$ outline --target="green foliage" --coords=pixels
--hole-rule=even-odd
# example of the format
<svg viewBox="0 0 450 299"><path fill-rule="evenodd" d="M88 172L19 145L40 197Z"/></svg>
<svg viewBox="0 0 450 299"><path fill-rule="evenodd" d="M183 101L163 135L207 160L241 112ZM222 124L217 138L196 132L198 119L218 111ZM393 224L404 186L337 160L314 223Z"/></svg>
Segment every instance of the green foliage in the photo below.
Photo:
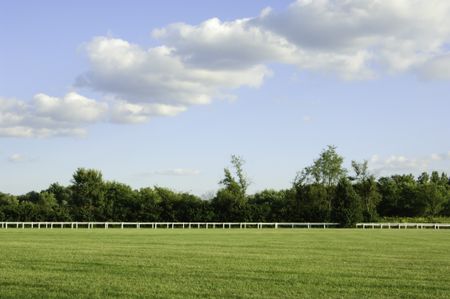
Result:
<svg viewBox="0 0 450 299"><path fill-rule="evenodd" d="M361 200L358 194L354 190L352 185L348 179L342 178L337 185L335 193L333 197L332 204L332 221L339 223L344 227L354 227L355 224L363 220L362 205Z"/></svg>
<svg viewBox="0 0 450 299"><path fill-rule="evenodd" d="M360 196L361 200L363 215L363 221L368 222L373 222L377 220L379 216L377 212L377 207L381 200L381 195L379 192L376 180L374 176L369 173L368 168L368 161L366 161L359 163L355 161L352 161L352 167L355 173L355 177L350 178L355 182L353 186L358 195Z"/></svg>
<svg viewBox="0 0 450 299"><path fill-rule="evenodd" d="M237 177L236 179L231 173L230 169L226 168L224 170L224 179L219 183L221 184L232 193L245 197L247 189L250 183L250 182L243 170L243 166L245 162L242 157L237 156L232 154L231 159L231 163L233 167Z"/></svg>
<svg viewBox="0 0 450 299"><path fill-rule="evenodd" d="M245 197L240 193L236 193L229 189L225 188L218 191L216 195L211 201L211 206L214 213L214 220L219 221L249 221L251 218L251 211L247 201Z"/></svg>
<svg viewBox="0 0 450 299"><path fill-rule="evenodd" d="M137 215L136 219L147 222L157 221L161 219L161 209L159 205L161 199L158 193L154 189L150 188L143 188L138 191L137 197L138 201L138 205L136 205Z"/></svg>
<svg viewBox="0 0 450 299"><path fill-rule="evenodd" d="M105 187L101 172L93 169L88 169L80 168L74 173L71 186L73 194L71 203L75 209L75 219L77 220L84 221L105 220L105 213L109 207L106 206L105 197Z"/></svg>
<svg viewBox="0 0 450 299"><path fill-rule="evenodd" d="M224 186L224 187L218 191L215 197L211 201L211 206L214 213L213 219L219 221L246 221L251 219L251 208L248 204L246 193L247 188L249 184L249 180L244 173L243 168L244 160L240 157L233 155L230 160L236 174L236 178L232 175L230 170L227 168L224 169L224 179L218 182Z"/></svg>
<svg viewBox="0 0 450 299"><path fill-rule="evenodd" d="M305 168L302 172L297 175L296 181L297 183L312 182L323 185L328 186L336 185L342 177L346 175L347 171L342 166L344 158L338 154L335 146L330 145L322 151L318 159L314 160L313 165Z"/></svg>
<svg viewBox="0 0 450 299"><path fill-rule="evenodd" d="M280 222L287 218L288 212L288 206L286 205L287 193L290 190L283 190L279 191L273 190L265 190L249 197L248 204L250 205L251 213L251 221L272 222Z"/></svg>
<svg viewBox="0 0 450 299"><path fill-rule="evenodd" d="M132 221L136 219L136 215L139 209L138 200L138 194L127 185L121 183L115 182L107 182L105 185L105 197L103 210L104 214L104 218L109 220L126 221Z"/></svg>
<svg viewBox="0 0 450 299"><path fill-rule="evenodd" d="M334 192L334 186L328 186L317 183L311 184L297 184L295 187L295 201L291 201L291 214L290 221L322 222L330 220L331 206L331 197Z"/></svg>
<svg viewBox="0 0 450 299"><path fill-rule="evenodd" d="M124 183L104 181L100 170L79 168L74 172L71 186L62 186L57 183L52 184L45 190L38 192L34 191L17 196L0 193L0 221L143 221L147 222L160 221L256 221L279 222L318 222L337 221L348 227L358 221L374 222L381 217L410 217L430 219L439 219L443 216L450 216L450 182L447 174L435 172L421 174L417 179L412 175L395 175L377 179L369 173L367 161L360 163L352 161L354 176L346 178L346 171L342 166L343 158L337 154L335 146L328 146L312 164L297 175L292 188L285 190L264 190L252 195L246 195L250 182L243 169L244 161L240 156L231 156L231 168L224 168L224 178L220 181L221 187L210 200L202 200L198 196L161 187L134 189Z"/></svg>

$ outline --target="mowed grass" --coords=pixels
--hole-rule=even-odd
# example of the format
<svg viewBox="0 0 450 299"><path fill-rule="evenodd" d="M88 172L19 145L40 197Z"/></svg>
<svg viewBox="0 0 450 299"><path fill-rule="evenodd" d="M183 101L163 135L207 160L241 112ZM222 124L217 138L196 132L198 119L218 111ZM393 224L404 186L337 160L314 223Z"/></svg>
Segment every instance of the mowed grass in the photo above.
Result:
<svg viewBox="0 0 450 299"><path fill-rule="evenodd" d="M9 229L0 231L0 298L103 298L107 297L140 298L340 298L450 298L450 230L390 230L298 229L228 230L134 229L54 230Z"/></svg>

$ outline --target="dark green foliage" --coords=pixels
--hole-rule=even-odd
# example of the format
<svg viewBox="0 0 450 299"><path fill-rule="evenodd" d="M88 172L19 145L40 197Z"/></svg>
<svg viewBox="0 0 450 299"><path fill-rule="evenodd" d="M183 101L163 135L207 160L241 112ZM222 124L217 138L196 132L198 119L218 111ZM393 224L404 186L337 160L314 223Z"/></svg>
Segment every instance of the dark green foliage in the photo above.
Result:
<svg viewBox="0 0 450 299"><path fill-rule="evenodd" d="M332 193L333 194L335 186L328 186L317 183L311 184L299 184L295 185L295 200L291 202L291 214L290 221L320 222L327 221L330 219Z"/></svg>
<svg viewBox="0 0 450 299"><path fill-rule="evenodd" d="M251 209L245 197L241 193L237 193L232 190L225 188L218 191L216 196L211 200L211 207L214 212L214 216L213 220L218 221L247 221L251 220Z"/></svg>
<svg viewBox="0 0 450 299"><path fill-rule="evenodd" d="M440 216L450 216L450 185L448 175L436 172L421 174L417 179L411 175L395 175L377 179L368 172L367 161L360 163L352 161L354 176L346 178L347 171L342 167L343 158L338 155L333 146L329 146L312 165L298 175L292 187L286 190L264 190L249 196L246 192L250 182L243 170L244 160L237 156L232 156L231 161L232 169L224 168L224 178L220 181L221 187L210 200L203 200L193 194L177 192L167 188L158 187L135 190L128 185L117 182L104 182L101 171L81 168L77 169L73 175L72 184L66 187L55 183L39 193L34 191L19 196L0 193L0 221L140 221L144 222L165 221L197 222L214 221L296 222L321 222L336 221L345 226L350 226L359 221L371 222L376 221L381 217L422 217L430 220Z"/></svg>
<svg viewBox="0 0 450 299"><path fill-rule="evenodd" d="M286 204L287 194L288 190L277 191L275 190L265 190L249 197L248 203L250 207L251 211L251 220L257 222L255 221L268 222L278 222L282 221L286 219L288 215L288 208Z"/></svg>
<svg viewBox="0 0 450 299"><path fill-rule="evenodd" d="M332 221L339 223L344 227L354 227L355 224L363 220L363 216L361 199L354 189L350 181L346 178L342 178L339 182L336 188L334 195L332 199Z"/></svg>
<svg viewBox="0 0 450 299"><path fill-rule="evenodd" d="M104 218L109 220L126 221L134 221L139 210L138 198L138 194L127 185L121 183L113 182L109 182L105 184L105 188L104 213Z"/></svg>
<svg viewBox="0 0 450 299"><path fill-rule="evenodd" d="M105 211L107 214L108 207L105 201L105 187L101 172L96 170L80 168L76 170L73 176L72 184L72 192L73 194L71 203L74 208L74 219L80 221L92 221L96 220L99 221L106 219Z"/></svg>
<svg viewBox="0 0 450 299"><path fill-rule="evenodd" d="M361 180L354 184L354 188L357 193L360 197L362 206L363 216L365 222L372 222L377 220L379 216L377 211L377 207L381 200L381 196L378 190L377 184L375 178L371 176Z"/></svg>

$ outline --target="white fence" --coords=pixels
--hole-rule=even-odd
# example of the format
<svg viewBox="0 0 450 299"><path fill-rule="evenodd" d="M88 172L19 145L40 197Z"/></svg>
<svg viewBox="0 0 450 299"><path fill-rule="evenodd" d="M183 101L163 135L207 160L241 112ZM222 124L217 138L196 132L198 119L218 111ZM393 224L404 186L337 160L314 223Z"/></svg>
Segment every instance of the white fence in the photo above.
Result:
<svg viewBox="0 0 450 299"><path fill-rule="evenodd" d="M187 229L215 229L219 228L224 229L238 228L241 229L254 228L258 229L267 228L325 228L336 227L340 223L277 223L255 222L171 222L0 222L0 229L19 228L23 229L27 228L38 229L68 228L73 229L85 228L89 229L98 228L102 228L106 229L113 228L118 228L122 229L127 228L147 228L156 229L161 228L172 229L176 228Z"/></svg>
<svg viewBox="0 0 450 299"><path fill-rule="evenodd" d="M61 228L79 229L83 228L87 229L102 228L106 229L115 228L123 229L126 228L134 228L138 229L142 228L159 229L163 228L166 229L230 229L234 228L243 229L256 228L254 229L271 228L277 229L280 228L329 228L338 227L340 223L279 223L275 222L271 223L263 222L0 222L0 229L7 229L11 228L18 229L48 229ZM406 229L410 228L421 229L450 229L450 223L357 223L355 228L370 229Z"/></svg>
<svg viewBox="0 0 450 299"><path fill-rule="evenodd" d="M360 228L364 229L369 228L373 229L377 228L382 229L384 228L389 229L393 228L402 229L406 229L410 228L421 229L428 228L435 229L439 229L443 228L450 229L450 224L448 223L357 223L355 228Z"/></svg>

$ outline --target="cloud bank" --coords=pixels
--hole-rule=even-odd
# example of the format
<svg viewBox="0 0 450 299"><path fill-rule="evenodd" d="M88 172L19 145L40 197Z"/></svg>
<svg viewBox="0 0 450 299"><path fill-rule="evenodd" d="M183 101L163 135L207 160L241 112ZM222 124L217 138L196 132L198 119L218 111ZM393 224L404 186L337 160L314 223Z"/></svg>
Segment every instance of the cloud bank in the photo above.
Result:
<svg viewBox="0 0 450 299"><path fill-rule="evenodd" d="M424 157L408 157L401 155L392 155L388 157L383 158L377 155L373 155L369 160L369 168L377 175L383 175L402 172L405 173L419 173L428 170L430 165L437 162L450 161L450 150L446 153L434 153Z"/></svg>
<svg viewBox="0 0 450 299"><path fill-rule="evenodd" d="M275 63L290 65L301 71L319 72L334 75L345 80L370 79L389 74L409 72L427 80L450 80L450 74L450 0L404 0L388 1L366 0L297 0L280 12L265 7L256 17L226 21L212 18L196 25L177 23L153 30L152 37L161 43L158 47L146 48L123 39L104 36L95 37L83 47L89 62L89 69L75 79L74 89L79 90L85 89L100 95L100 99L93 100L73 91L60 98L38 93L31 102L6 99L0 99L0 136L41 137L84 134L88 125L99 122L142 123L155 116L174 116L192 106L209 104L215 99L231 97L233 90L244 87L258 88L271 73L269 65Z"/></svg>

